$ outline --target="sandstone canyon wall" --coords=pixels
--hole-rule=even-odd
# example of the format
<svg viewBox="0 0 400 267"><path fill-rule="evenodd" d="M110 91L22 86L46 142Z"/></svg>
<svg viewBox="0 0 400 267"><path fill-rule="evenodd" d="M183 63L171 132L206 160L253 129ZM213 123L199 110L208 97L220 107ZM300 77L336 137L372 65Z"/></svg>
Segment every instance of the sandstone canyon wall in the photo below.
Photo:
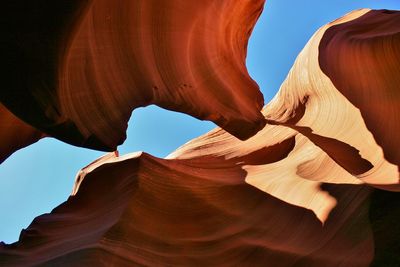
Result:
<svg viewBox="0 0 400 267"><path fill-rule="evenodd" d="M264 0L185 1L181 0L127 1L123 0L53 1L42 0L31 2L19 1L7 1L2 49L3 64L7 67L4 76L4 88L0 95L2 103L12 112L29 124L51 136L74 145L107 151L113 151L124 141L127 124L133 109L153 104L172 110L183 112L204 120L211 120L239 138L246 139L253 135L266 124L260 111L265 102L256 83L251 79L245 66L247 43L253 27L263 8Z"/></svg>
<svg viewBox="0 0 400 267"><path fill-rule="evenodd" d="M96 35L90 24L96 22L96 15L110 14L110 19L115 21L114 6L105 11L106 1L95 1L86 12L71 41L63 69L59 95L66 99L59 106L74 122L79 131L91 133L112 147L122 131L116 124L123 125L128 117L118 117L119 108L131 111L132 103L152 91L126 90L109 103L101 102L112 97L100 88L125 88L126 81L138 78L151 89L152 81L164 81L157 96L179 94L171 99L164 98L157 104L217 122L225 129L218 128L189 142L162 160L141 152L120 156L111 152L79 171L70 198L50 213L37 217L14 244L0 244L0 264L11 266L41 265L46 266L395 266L400 262L397 221L400 217L398 136L400 58L400 12L381 10L357 10L319 29L301 52L275 98L258 113L261 101L256 85L250 80L244 67L245 50L243 46L262 6L262 1L222 1L217 4L206 1L198 6L186 7L191 19L206 6L210 9L199 22L181 27L191 27L191 36L157 35L154 31L164 31L166 17L159 17L162 26L154 27L142 24L131 31L149 31L147 38L163 38L164 47L153 54L141 46L122 60L117 51L111 50L98 58L90 56L115 43L129 49L131 40L116 29L105 30L109 35ZM224 27L242 28L243 32L230 32L218 26L203 35L229 33L223 43L229 51L218 59L213 56L197 58L191 78L180 72L200 54L182 57L164 51L171 49L190 51L185 42L171 48L173 38L195 38L199 45L208 17L222 10L247 15L237 17L239 21L224 21L225 13L218 13ZM209 96L190 101L193 96L166 84L177 84L192 78L199 83L195 93ZM136 11L143 16L140 23L149 19L153 7L139 1L127 8L126 12ZM142 71L149 71L132 78L125 67L135 68L136 60L143 53L150 55ZM108 109L115 111L115 118L91 126L91 119ZM211 42L192 50L212 54L219 49L211 36ZM99 98L85 108L81 99L94 93L100 89ZM114 125L118 134L106 141L103 130ZM72 95L74 84L80 82L86 91L83 95ZM73 67L77 56L86 58L82 69ZM223 100L228 95L239 102L228 100L235 108L231 110ZM108 75L118 78L115 84L108 84ZM243 40L232 48L227 40ZM175 1L170 1L163 10L173 9ZM169 22L179 23L190 18L183 17ZM249 139L241 141L229 133ZM260 121L266 121L267 125L260 130ZM203 87L206 80L215 86ZM121 95L128 102L124 104L118 99ZM55 136L65 141L70 137ZM83 78L81 74L87 71L89 75ZM91 77L97 73L102 73L101 77ZM104 21L104 29L111 26ZM154 56L160 52L165 58ZM132 98L124 94L138 94ZM226 116L222 124L220 114ZM110 65L100 64L105 59ZM127 19L121 15L120 23ZM213 98L214 94L223 98Z"/></svg>

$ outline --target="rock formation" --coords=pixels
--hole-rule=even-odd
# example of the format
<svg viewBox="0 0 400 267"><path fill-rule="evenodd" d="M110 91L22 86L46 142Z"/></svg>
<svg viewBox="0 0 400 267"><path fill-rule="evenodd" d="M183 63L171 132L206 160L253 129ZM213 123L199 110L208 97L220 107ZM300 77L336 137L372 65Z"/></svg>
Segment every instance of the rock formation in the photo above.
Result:
<svg viewBox="0 0 400 267"><path fill-rule="evenodd" d="M5 26L1 55L7 70L4 74L4 89L0 94L0 99L6 107L24 121L49 135L74 145L108 151L112 151L125 140L125 133L130 115L134 108L155 104L167 109L183 112L204 120L211 120L240 139L246 139L253 135L266 124L260 111L263 105L263 98L256 83L248 75L245 62L248 39L255 23L263 8L264 0L213 1L159 0L147 1L105 0L72 1L68 0L54 1L40 0L32 2L18 0L8 2L2 7L7 11L4 18Z"/></svg>
<svg viewBox="0 0 400 267"><path fill-rule="evenodd" d="M80 171L70 198L50 213L37 217L27 229L22 231L19 241L10 245L0 244L0 264L10 266L39 265L48 266L304 266L394 266L400 263L397 221L400 215L400 198L398 194L381 190L399 191L398 150L398 89L400 73L399 48L400 12L357 10L319 29L300 54L277 95L261 112L268 124L254 136L245 141L240 141L222 129L216 129L187 143L163 160L141 152L120 156L110 153L97 160ZM100 1L91 7L73 40L63 69L66 76L59 88L63 99L70 99L60 105L74 120L79 130L85 127L87 117L78 123L79 114L86 112L81 97L92 94L95 88L124 88L116 84L108 84L106 76L118 77L117 83L128 79L127 69L140 53L150 55L147 47L127 55L121 69L112 68L106 73L107 65L100 63L98 71L106 75L99 78L90 75L79 78L86 68L93 70L101 60L89 55L104 50L100 43L107 47L119 42L131 47L119 25L127 18L124 14L119 18L110 9L110 21L118 20L116 30L105 20L101 27L113 37L96 36L91 25L98 14L103 14L106 2ZM170 60L160 62L150 56L145 66L159 66L154 79L163 83L178 82L187 76L169 76L167 71L191 63L171 55ZM161 16L154 24L141 24L132 31L147 31L146 25L153 25L148 38L156 38L150 43L168 45L168 38L155 32L164 29L166 23L181 23ZM252 19L258 14L261 2L236 1L243 6L226 1L222 4L208 6L213 10L232 10L239 12L253 8ZM234 93L239 100L245 92L247 100L254 99L253 108L258 108L258 97L247 91L230 91L233 80L223 80L226 91L200 90L206 94ZM104 91L88 106L88 114L103 112L101 99L113 98L117 107L123 106L117 95ZM198 58L199 67L209 66L221 74L234 69L219 69L211 59ZM72 89L78 81L83 82L85 95L73 96ZM123 58L112 52L104 57L112 67ZM87 64L76 70L75 55L85 54ZM134 3L126 12L137 10L138 14L152 14L139 11L151 7ZM95 132L100 139L102 128L87 126L86 132ZM193 37L200 31L196 27L207 20L191 25ZM237 58L232 49L231 58L243 63L244 53ZM119 122L117 109L110 122ZM192 18L198 9L188 7ZM170 87L159 86L161 95ZM172 0L169 9L180 8ZM87 46L86 39L94 41L93 46ZM206 76L210 79L234 76ZM210 42L210 51L217 49ZM179 51L188 44L182 43ZM142 22L151 18L141 17ZM168 53L161 50L155 53Z"/></svg>
<svg viewBox="0 0 400 267"><path fill-rule="evenodd" d="M351 263L355 266L365 266L371 261L373 254L373 239L368 222L368 207L366 200L370 191L366 186L345 184L321 186L319 194L316 185L315 191L305 192L300 188L296 193L297 198L310 197L309 202L314 198L323 206L324 195L332 194L332 199L336 198L338 203L324 224L309 209L289 204L246 183L246 170L233 162L218 158L205 158L182 160L165 160L139 153L116 158L111 154L96 162L94 169L89 166L78 175L73 195L65 202L48 214L37 217L28 229L22 232L18 243L2 247L0 251L1 263L7 266L38 264L45 266L189 266L234 266L294 266L335 266L339 263Z"/></svg>
<svg viewBox="0 0 400 267"><path fill-rule="evenodd" d="M385 10L373 10L356 20L343 24L335 25L327 30L321 42L319 51L320 55L319 60L322 71L329 77L337 90L347 98L360 111L367 128L372 134L378 145L382 147L386 160L400 167L400 139L398 138L400 130L400 92L399 88L400 84L399 66L400 56L400 17L398 12Z"/></svg>
<svg viewBox="0 0 400 267"><path fill-rule="evenodd" d="M0 164L10 155L17 150L33 143L37 141L45 135L38 130L27 124L21 120L13 114L6 108L0 102L0 141L1 139L0 148Z"/></svg>

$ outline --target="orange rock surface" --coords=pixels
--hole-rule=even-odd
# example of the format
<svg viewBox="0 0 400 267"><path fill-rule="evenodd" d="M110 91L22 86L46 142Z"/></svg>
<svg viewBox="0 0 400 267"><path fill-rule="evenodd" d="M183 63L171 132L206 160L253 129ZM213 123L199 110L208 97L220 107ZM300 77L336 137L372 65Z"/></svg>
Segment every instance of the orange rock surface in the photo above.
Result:
<svg viewBox="0 0 400 267"><path fill-rule="evenodd" d="M357 266L364 266L371 260L373 252L373 241L368 221L368 207L365 201L371 189L357 185L326 185L324 194L331 194L338 199L339 204L324 224L308 209L289 204L250 185L245 182L246 172L241 166L222 159L164 160L139 153L118 158L111 154L95 163L95 168L83 169L77 179L74 192L69 200L48 214L37 217L28 229L22 232L19 242L2 248L0 254L1 263L8 266L45 263L49 266L69 266L74 265L97 266L222 266L291 266L301 261L304 266L336 266L341 262L350 262Z"/></svg>
<svg viewBox="0 0 400 267"><path fill-rule="evenodd" d="M0 246L0 263L12 266L40 264L46 266L301 266L388 266L399 261L398 238L400 231L396 225L400 215L399 194L381 190L400 191L396 151L386 148L389 136L376 131L373 116L382 117L373 103L371 110L365 109L368 103L382 99L387 106L383 111L397 110L399 105L396 98L396 74L400 74L400 60L392 61L390 55L376 62L367 48L377 42L373 53L397 53L399 28L389 26L398 24L400 12L358 10L321 28L311 39L299 56L277 95L262 111L268 123L259 133L245 141L240 141L222 129L216 129L186 144L172 153L164 160L139 152L119 157L115 154L107 154L80 171L70 198L51 212L36 218L15 244ZM351 79L363 79L362 63L357 63L362 54L373 61L370 66L376 73L374 87ZM386 129L397 129L396 114L385 119ZM353 51L346 61L342 60L339 51L341 45ZM356 47L368 47L359 51L348 43L352 33L355 37ZM386 34L375 34L371 45L371 38L356 38L381 30ZM353 68L360 70L359 78L352 76ZM387 79L383 75L385 68L389 69Z"/></svg>
<svg viewBox="0 0 400 267"><path fill-rule="evenodd" d="M130 115L134 108L155 104L168 109L186 113L204 120L211 120L240 139L246 139L253 135L266 124L260 111L264 105L263 98L256 83L248 75L245 63L248 40L254 25L263 8L264 0L229 0L217 1L155 0L151 1L101 0L79 1L62 0L51 2L40 0L33 3L10 2L3 8L8 11L5 18L7 29L3 37L2 57L8 68L5 78L5 89L0 95L2 103L11 111L23 120L44 132L63 141L79 146L108 151L112 151L125 140L125 133Z"/></svg>

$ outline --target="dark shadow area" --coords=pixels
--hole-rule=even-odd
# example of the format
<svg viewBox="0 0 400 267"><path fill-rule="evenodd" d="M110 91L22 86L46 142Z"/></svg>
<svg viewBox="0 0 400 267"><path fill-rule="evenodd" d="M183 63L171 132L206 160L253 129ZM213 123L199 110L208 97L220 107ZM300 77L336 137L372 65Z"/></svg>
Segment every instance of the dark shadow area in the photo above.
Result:
<svg viewBox="0 0 400 267"><path fill-rule="evenodd" d="M305 95L301 101L297 103L297 104L296 108L292 111L293 113L291 118L284 123L286 124L293 125L300 121L301 119L304 115L306 110L306 106L309 99L309 95Z"/></svg>
<svg viewBox="0 0 400 267"><path fill-rule="evenodd" d="M400 193L396 192L390 192L377 189L372 193L369 214L369 218L373 231L375 243L375 257L371 267L396 267L400 266Z"/></svg>
<svg viewBox="0 0 400 267"><path fill-rule="evenodd" d="M399 222L400 218L400 193L396 192L391 192L378 189L369 188L365 185L365 190L371 193L368 198L369 199L364 208L367 208L369 223L373 234L374 244L374 258L371 267L396 267L400 266L400 226ZM350 197L342 194L346 187L350 188L355 186L353 185L344 185L322 184L321 189L328 192L332 196L336 198L339 203L346 201L346 197ZM354 237L361 238L361 235L369 234L367 232L355 231L348 234ZM361 190L360 192L351 197L356 201L363 193ZM331 213L330 216L334 216L338 209L335 208ZM327 222L329 224L329 218Z"/></svg>
<svg viewBox="0 0 400 267"><path fill-rule="evenodd" d="M313 133L312 129L309 127L298 126L290 124L275 122L277 121L268 121L268 124L285 126L293 129L300 133L306 137L312 142L326 153L337 163L349 172L354 175L359 175L364 173L368 171L374 167L371 162L365 159L360 155L360 151L348 144L336 139L323 136Z"/></svg>
<svg viewBox="0 0 400 267"><path fill-rule="evenodd" d="M360 151L348 144L333 138L326 137L313 133L311 128L307 127L295 126L288 126L297 131L305 136L312 142L319 147L326 153L337 163L349 172L354 175L359 175L364 173L368 171L373 168L373 165L367 160L361 157Z"/></svg>
<svg viewBox="0 0 400 267"><path fill-rule="evenodd" d="M294 149L295 145L295 137L291 137L279 143L275 144L271 146L265 147L250 153L243 157L241 157L241 161L246 165L260 165L273 163L282 160L287 157L290 152Z"/></svg>
<svg viewBox="0 0 400 267"><path fill-rule="evenodd" d="M1 79L3 88L0 93L0 101L14 114L24 121L36 128L52 136L71 144L89 147L100 150L111 151L115 149L108 147L94 136L90 136L88 140L80 132L72 121L65 118L60 113L57 92L58 82L58 73L61 67L60 63L71 35L91 1L87 0L61 0L57 1L45 0L28 1L22 0L6 0L2 5L0 20L2 27L2 40L0 46L0 55L2 59L3 69Z"/></svg>

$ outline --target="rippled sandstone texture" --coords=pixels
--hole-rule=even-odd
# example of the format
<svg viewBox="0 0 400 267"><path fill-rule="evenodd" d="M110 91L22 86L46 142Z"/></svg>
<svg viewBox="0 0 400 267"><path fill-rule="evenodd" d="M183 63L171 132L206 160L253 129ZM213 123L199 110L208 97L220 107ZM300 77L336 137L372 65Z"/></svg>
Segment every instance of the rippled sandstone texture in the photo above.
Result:
<svg viewBox="0 0 400 267"><path fill-rule="evenodd" d="M321 42L319 51L320 55L319 61L322 70L332 81L335 86L355 107L359 109L364 122L376 141L382 147L386 160L400 167L400 140L399 136L400 130L400 41L400 17L397 11L380 10L369 12L359 19L346 24L336 25L327 30Z"/></svg>
<svg viewBox="0 0 400 267"><path fill-rule="evenodd" d="M248 139L264 126L265 121L260 111L263 105L263 98L256 83L248 75L245 63L248 38L263 8L264 0L229 0L217 1L155 0L151 1L101 0L20 1L7 1L3 7L7 11L2 18L4 32L0 49L3 63L7 67L2 77L4 89L0 93L1 102L12 112L29 124L47 134L74 145L108 151L112 151L125 140L125 133L132 110L139 107L155 104L167 109L186 113L204 120L211 120L240 139Z"/></svg>
<svg viewBox="0 0 400 267"><path fill-rule="evenodd" d="M92 170L85 170L78 176L73 196L50 214L38 217L27 230L22 232L19 243L3 247L0 258L2 263L10 266L37 263L53 266L69 266L79 264L90 266L130 266L134 265L155 266L234 266L290 266L302 261L304 266L336 266L338 262L350 262L356 266L364 266L371 260L373 249L371 230L366 222L368 218L368 207L365 202L370 189L364 186L340 185L327 185L324 192L319 193L307 192L318 199L322 195L332 193L340 202L323 226L311 210L289 204L250 185L245 182L246 171L232 161L216 158L204 158L185 160L161 160L145 154L116 158L111 154L100 160L104 164Z"/></svg>
<svg viewBox="0 0 400 267"><path fill-rule="evenodd" d="M400 68L391 68L392 64L399 66L399 61L392 61L389 51L397 58L398 41L396 27L400 12L358 10L321 28L312 38L300 54L276 97L262 111L269 124L256 135L244 142L240 141L221 129L217 129L186 144L164 159L159 159L144 153L136 153L119 157L114 154L108 154L86 167L78 174L72 196L49 214L38 216L22 234L18 243L0 246L0 263L10 265L41 264L45 266L130 266L135 265L168 266L397 266L400 261L399 235L400 199L398 194L380 189L399 191L399 172L391 150L385 149L386 136L375 132L372 117L381 115L360 107L369 101L385 100L386 94L394 94L396 79L380 81L384 76L375 75L374 99L369 98L369 86L360 82L363 87L351 86L353 79L345 79L339 87L340 75L348 75L347 64L359 69L363 66L350 60L342 61L330 49L340 49L353 34L358 35L375 30L374 38L382 39L370 55L366 49L351 52L358 57L372 58L383 49L385 56L367 66L382 74L386 68L398 73ZM355 38L358 47L374 45L370 38ZM384 126L392 130L399 125L389 114ZM388 110L396 110L399 103L392 99L386 103ZM357 79L372 79L360 70ZM348 95L350 86L356 101ZM380 27L382 20L386 26Z"/></svg>

